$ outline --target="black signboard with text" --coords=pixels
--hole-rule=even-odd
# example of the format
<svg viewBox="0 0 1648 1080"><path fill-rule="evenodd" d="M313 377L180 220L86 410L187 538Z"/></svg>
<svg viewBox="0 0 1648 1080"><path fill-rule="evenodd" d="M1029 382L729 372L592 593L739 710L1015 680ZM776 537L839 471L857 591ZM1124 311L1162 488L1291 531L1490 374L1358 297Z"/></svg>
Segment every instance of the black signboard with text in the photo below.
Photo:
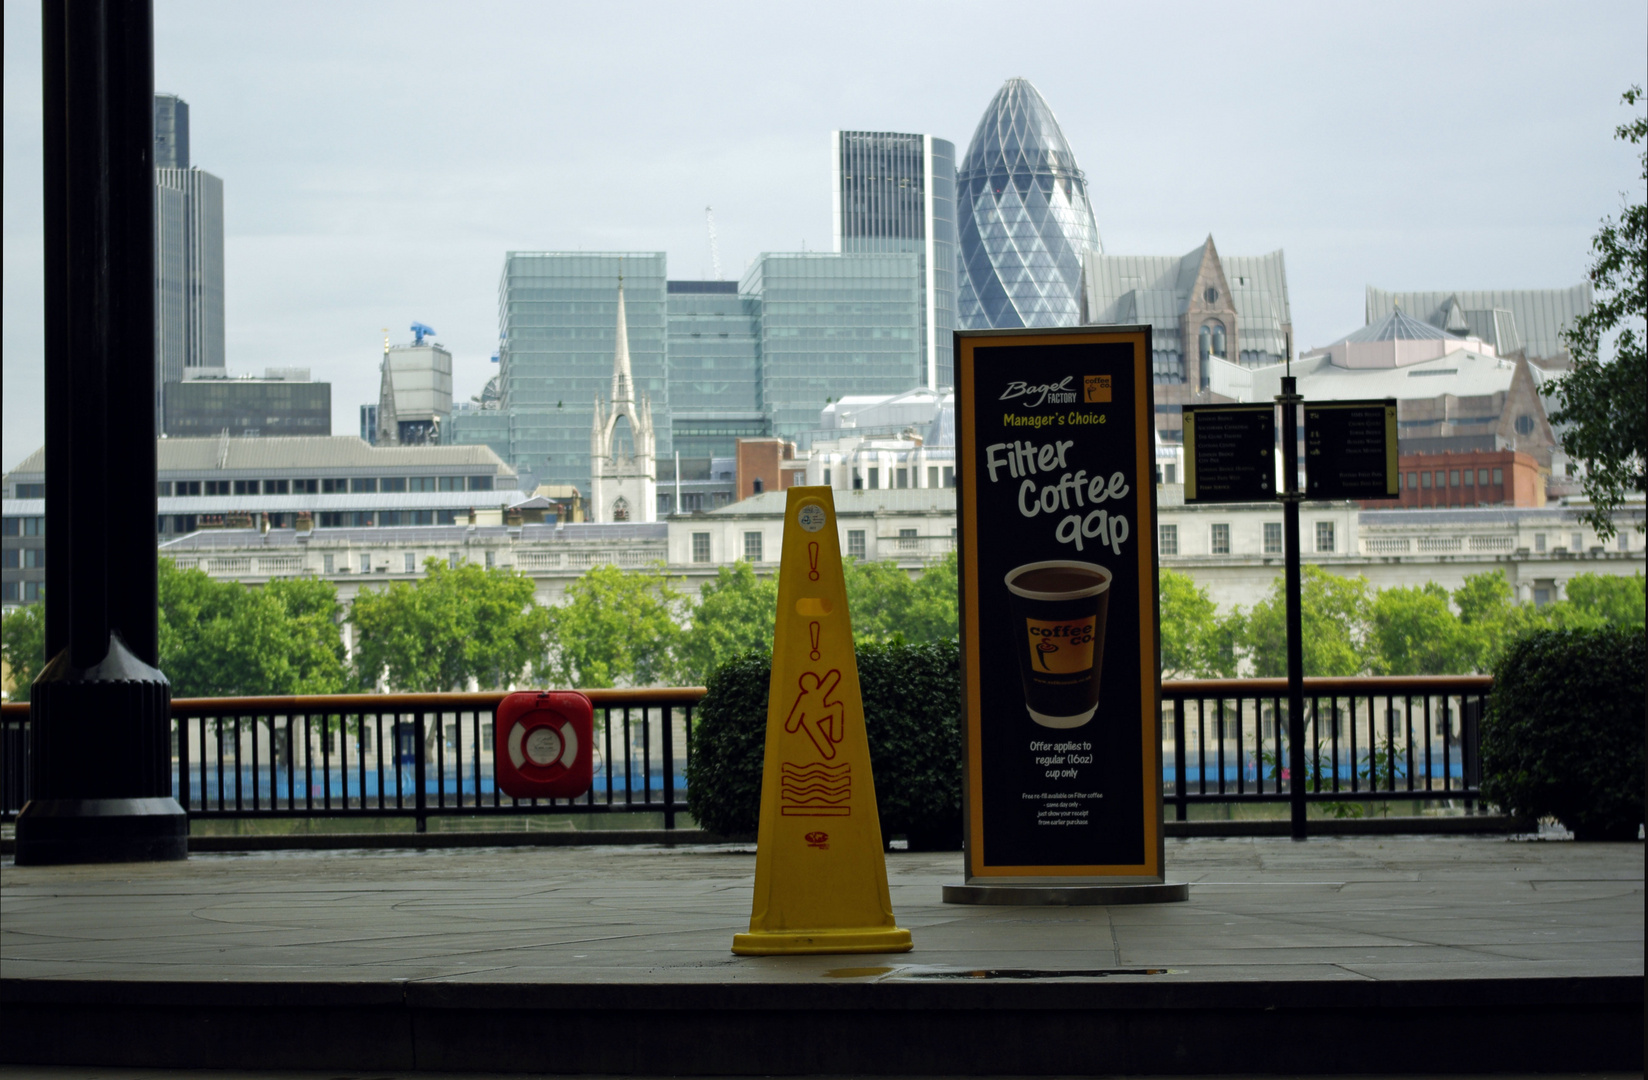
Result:
<svg viewBox="0 0 1648 1080"><path fill-rule="evenodd" d="M1394 398L1368 400L1307 403L1304 407L1306 497L1313 499L1381 499L1398 497L1398 461L1397 404Z"/></svg>
<svg viewBox="0 0 1648 1080"><path fill-rule="evenodd" d="M1276 494L1276 457L1275 406L1268 404L1187 405L1183 407L1184 500L1187 504L1273 501Z"/></svg>
<svg viewBox="0 0 1648 1080"><path fill-rule="evenodd" d="M1161 880L1163 871L1153 409L1149 327L956 333L957 406L967 849L968 882Z"/></svg>

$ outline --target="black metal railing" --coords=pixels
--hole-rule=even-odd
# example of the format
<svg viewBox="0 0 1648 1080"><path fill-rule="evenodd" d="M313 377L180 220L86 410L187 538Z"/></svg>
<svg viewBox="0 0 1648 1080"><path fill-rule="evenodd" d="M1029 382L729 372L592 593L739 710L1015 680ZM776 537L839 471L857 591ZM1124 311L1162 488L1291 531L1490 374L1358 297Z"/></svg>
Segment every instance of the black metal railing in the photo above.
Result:
<svg viewBox="0 0 1648 1080"><path fill-rule="evenodd" d="M595 783L585 795L573 800L514 800L496 789L492 768L493 718L502 693L354 695L176 700L172 703L173 791L192 818L207 819L283 817L412 817L423 832L429 818L659 812L667 830L687 808L685 778L694 712L705 692L702 688L588 691L595 708ZM1371 802L1454 800L1469 813L1479 800L1478 721L1492 683L1487 675L1305 679L1306 800L1349 809ZM1182 822L1191 805L1287 802L1296 790L1289 768L1286 679L1164 681L1162 699L1163 801ZM7 704L0 714L0 820L13 820L29 795L28 705Z"/></svg>
<svg viewBox="0 0 1648 1080"><path fill-rule="evenodd" d="M1304 679L1305 775L1297 786L1289 768L1287 679L1173 680L1163 683L1164 800L1183 822L1192 803L1289 802L1302 785L1305 800L1349 809L1368 802L1453 800L1470 813L1480 799L1479 721L1493 683L1490 676L1411 676Z"/></svg>

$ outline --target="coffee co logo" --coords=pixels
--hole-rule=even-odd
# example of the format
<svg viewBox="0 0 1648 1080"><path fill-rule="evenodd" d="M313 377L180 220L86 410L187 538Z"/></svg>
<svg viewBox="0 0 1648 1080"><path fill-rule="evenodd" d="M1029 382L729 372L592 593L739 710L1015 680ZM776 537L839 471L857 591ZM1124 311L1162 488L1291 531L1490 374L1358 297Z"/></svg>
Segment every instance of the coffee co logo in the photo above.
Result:
<svg viewBox="0 0 1648 1080"><path fill-rule="evenodd" d="M1070 376L1057 383L1033 385L1023 381L1014 381L1009 383L999 399L1003 401L1013 400L1027 408L1036 408L1044 403L1059 404L1075 403L1078 398L1077 392L1071 386L1075 376Z"/></svg>

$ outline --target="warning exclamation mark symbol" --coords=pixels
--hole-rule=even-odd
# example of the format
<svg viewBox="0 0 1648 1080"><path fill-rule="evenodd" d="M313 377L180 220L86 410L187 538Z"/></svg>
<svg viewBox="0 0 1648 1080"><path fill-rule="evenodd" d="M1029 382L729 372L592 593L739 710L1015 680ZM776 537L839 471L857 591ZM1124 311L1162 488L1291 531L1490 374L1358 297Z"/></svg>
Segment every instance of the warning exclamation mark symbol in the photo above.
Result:
<svg viewBox="0 0 1648 1080"><path fill-rule="evenodd" d="M821 628L818 622L814 621L809 623L809 630L811 649L809 658L815 661L819 660L821 655L820 648L820 636Z"/></svg>
<svg viewBox="0 0 1648 1080"><path fill-rule="evenodd" d="M818 564L819 554L819 545L815 542L808 542L809 580L815 581L819 580ZM817 624L813 624L815 628L814 641L815 650L817 645L816 628Z"/></svg>

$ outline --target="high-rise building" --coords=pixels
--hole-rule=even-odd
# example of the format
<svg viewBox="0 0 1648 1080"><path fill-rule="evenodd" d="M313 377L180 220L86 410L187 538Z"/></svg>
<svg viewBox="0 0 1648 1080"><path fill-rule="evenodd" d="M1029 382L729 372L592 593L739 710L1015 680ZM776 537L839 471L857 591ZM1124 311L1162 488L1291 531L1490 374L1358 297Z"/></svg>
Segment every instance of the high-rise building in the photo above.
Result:
<svg viewBox="0 0 1648 1080"><path fill-rule="evenodd" d="M957 174L957 221L959 240L957 303L959 324L966 329L1066 326L1084 323L1081 281L1084 254L1103 251L1084 177L1048 104L1027 80L1013 77L1004 84L984 113Z"/></svg>
<svg viewBox="0 0 1648 1080"><path fill-rule="evenodd" d="M441 344L424 338L435 331L420 323L413 323L414 340L411 344L392 345L386 340L380 371L380 393L372 424L376 437L371 441L380 445L440 444L452 410L452 355ZM363 412L363 438L367 418Z"/></svg>
<svg viewBox="0 0 1648 1080"><path fill-rule="evenodd" d="M760 373L761 297L740 293L737 282L674 280L667 282L669 384L673 451L683 458L698 459L735 456L738 439L768 436L769 422L762 409Z"/></svg>
<svg viewBox="0 0 1648 1080"><path fill-rule="evenodd" d="M223 184L219 177L190 165L189 104L172 94L155 96L156 274L156 433L164 431L166 386L198 375L225 376Z"/></svg>
<svg viewBox="0 0 1648 1080"><path fill-rule="evenodd" d="M760 376L762 408L771 423L773 436L794 440L817 427L819 411L834 397L844 394L893 394L922 385L925 366L919 349L921 289L915 253L856 254L764 253L756 259L740 283L740 292L761 298Z"/></svg>
<svg viewBox="0 0 1648 1080"><path fill-rule="evenodd" d="M922 386L947 387L953 383L952 332L956 325L956 275L955 152L953 143L928 135L885 132L832 131L832 214L835 252L846 253L915 253L920 284L920 335L918 342L922 364Z"/></svg>
<svg viewBox="0 0 1648 1080"><path fill-rule="evenodd" d="M164 428L168 437L215 437L226 432L232 437L331 436L331 384L311 381L307 368L268 368L262 378L247 376L232 378L220 375L193 378L167 386L164 402Z"/></svg>
<svg viewBox="0 0 1648 1080"><path fill-rule="evenodd" d="M617 280L622 274L626 301L628 348L636 391L648 395L658 416L671 415L666 358L666 262L664 253L508 252L500 284L500 386L503 410L509 415L509 463L540 482L585 487L590 475L589 443L595 397L609 389L616 346ZM660 457L670 454L669 425L659 424L657 451ZM460 421L457 438L471 438Z"/></svg>

